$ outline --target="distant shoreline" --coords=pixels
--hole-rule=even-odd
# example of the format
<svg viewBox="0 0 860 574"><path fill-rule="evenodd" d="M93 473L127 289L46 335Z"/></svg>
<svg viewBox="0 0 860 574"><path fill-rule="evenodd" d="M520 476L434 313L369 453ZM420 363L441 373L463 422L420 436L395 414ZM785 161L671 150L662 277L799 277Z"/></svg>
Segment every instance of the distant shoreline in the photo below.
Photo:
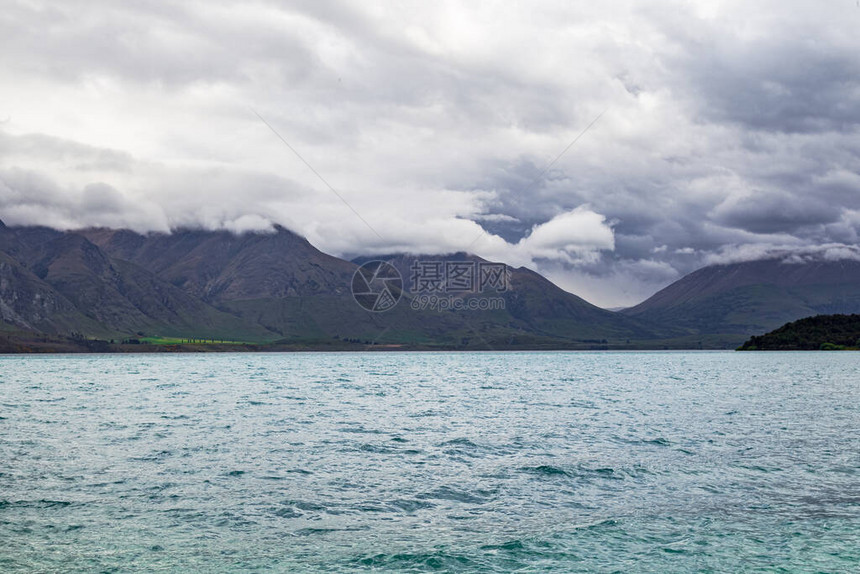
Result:
<svg viewBox="0 0 860 574"><path fill-rule="evenodd" d="M100 340L88 340L84 341L54 336L23 338L11 338L0 335L0 355L90 354L164 354L226 353L359 352L394 353L403 352L594 352L697 351L737 351L737 346L706 347L656 343L633 342L629 344L611 344L573 343L569 345L513 345L476 343L468 346L417 344L379 344L349 343L341 341L324 342L262 343L150 344L133 344L111 343Z"/></svg>
<svg viewBox="0 0 860 574"><path fill-rule="evenodd" d="M114 354L197 353L296 352L407 352L424 351L428 352L521 351L656 351L679 350L734 350L736 345L727 344L720 346L693 346L669 342L646 342L616 343L572 342L568 344L525 344L521 345L491 341L478 340L468 345L379 343L351 342L338 340L259 343L243 342L218 342L167 344L143 343L112 343L106 340L73 338L57 336L6 336L0 335L0 354L50 354L67 353L84 354L91 353Z"/></svg>
<svg viewBox="0 0 860 574"><path fill-rule="evenodd" d="M0 331L0 354L102 353L107 354L293 352L391 352L560 351L661 351L734 350L747 352L760 351L843 351L860 350L860 315L816 315L815 316L788 323L769 333L748 337L738 334L728 334L667 339L631 340L599 340L537 341L512 337L502 340L477 333L458 344L447 342L382 342L334 337L327 339L284 339L273 341L246 341L194 336L156 336L139 333L131 338L101 339L74 334L70 336L41 334L24 331Z"/></svg>

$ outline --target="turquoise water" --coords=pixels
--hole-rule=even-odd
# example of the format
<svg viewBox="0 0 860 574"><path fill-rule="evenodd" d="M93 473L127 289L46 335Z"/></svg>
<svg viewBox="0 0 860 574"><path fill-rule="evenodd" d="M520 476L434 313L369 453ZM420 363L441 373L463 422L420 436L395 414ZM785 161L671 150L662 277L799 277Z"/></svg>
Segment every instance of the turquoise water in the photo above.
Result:
<svg viewBox="0 0 860 574"><path fill-rule="evenodd" d="M860 353L541 353L307 354L0 356L0 572L369 572L860 572Z"/></svg>

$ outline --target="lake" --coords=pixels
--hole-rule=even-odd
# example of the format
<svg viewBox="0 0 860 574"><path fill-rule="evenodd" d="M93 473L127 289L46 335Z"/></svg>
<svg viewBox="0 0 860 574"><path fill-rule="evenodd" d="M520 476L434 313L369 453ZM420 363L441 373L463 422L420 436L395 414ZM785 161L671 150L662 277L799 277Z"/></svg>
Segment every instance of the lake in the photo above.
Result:
<svg viewBox="0 0 860 574"><path fill-rule="evenodd" d="M607 352L605 353L355 353L0 356L0 572L342 572L365 571L422 572L860 572L860 353Z"/></svg>

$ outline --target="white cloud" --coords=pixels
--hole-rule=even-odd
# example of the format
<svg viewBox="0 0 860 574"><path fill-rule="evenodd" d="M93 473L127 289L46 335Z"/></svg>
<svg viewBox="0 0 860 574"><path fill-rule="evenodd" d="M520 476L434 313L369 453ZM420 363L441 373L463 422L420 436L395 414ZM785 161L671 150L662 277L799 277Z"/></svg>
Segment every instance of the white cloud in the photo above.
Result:
<svg viewBox="0 0 860 574"><path fill-rule="evenodd" d="M559 215L544 223L535 225L529 234L516 243L510 243L498 236L480 231L471 243L454 250L469 250L489 260L501 261L516 267L523 266L538 269L542 260L572 264L595 261L599 256L601 251L612 251L615 245L612 228L607 224L604 216L591 210L586 206L582 206ZM461 237L468 238L464 233Z"/></svg>
<svg viewBox="0 0 860 574"><path fill-rule="evenodd" d="M705 260L707 264L727 264L769 259L779 259L787 263L798 263L823 260L828 261L853 260L860 261L860 246L830 243L819 245L775 244L749 244L733 246L723 246L718 253L710 254Z"/></svg>

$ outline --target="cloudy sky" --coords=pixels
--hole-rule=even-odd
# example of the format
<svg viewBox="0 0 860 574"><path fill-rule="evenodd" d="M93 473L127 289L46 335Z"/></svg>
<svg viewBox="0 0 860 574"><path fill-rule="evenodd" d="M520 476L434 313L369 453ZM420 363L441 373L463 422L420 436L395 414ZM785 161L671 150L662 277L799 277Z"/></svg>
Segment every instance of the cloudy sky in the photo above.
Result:
<svg viewBox="0 0 860 574"><path fill-rule="evenodd" d="M774 249L855 254L860 224L860 11L857 1L797 1L411 2L51 2L10 0L0 13L0 218L8 224L43 224L65 229L94 225L165 231L181 226L252 230L279 223L303 235L323 251L344 256L402 251L436 253L462 250L538 270L566 288L601 306L630 305L703 264L762 255Z"/></svg>

